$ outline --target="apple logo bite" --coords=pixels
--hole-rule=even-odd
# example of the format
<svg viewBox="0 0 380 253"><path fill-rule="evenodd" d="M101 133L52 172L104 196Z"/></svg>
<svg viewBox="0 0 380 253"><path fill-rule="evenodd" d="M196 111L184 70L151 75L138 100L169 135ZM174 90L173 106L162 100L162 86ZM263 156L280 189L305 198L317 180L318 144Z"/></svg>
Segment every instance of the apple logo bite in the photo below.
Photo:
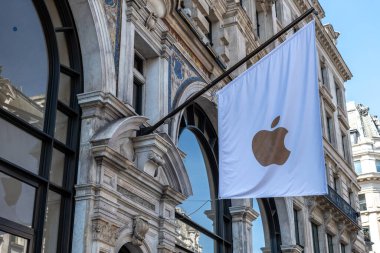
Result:
<svg viewBox="0 0 380 253"><path fill-rule="evenodd" d="M286 162L291 152L287 150L284 144L285 136L288 132L287 128L279 127L272 131L262 130L256 133L252 141L252 150L255 157L259 163L263 166L268 166L272 164L282 165ZM278 125L280 118L280 116L277 116L273 121L271 125L272 129Z"/></svg>

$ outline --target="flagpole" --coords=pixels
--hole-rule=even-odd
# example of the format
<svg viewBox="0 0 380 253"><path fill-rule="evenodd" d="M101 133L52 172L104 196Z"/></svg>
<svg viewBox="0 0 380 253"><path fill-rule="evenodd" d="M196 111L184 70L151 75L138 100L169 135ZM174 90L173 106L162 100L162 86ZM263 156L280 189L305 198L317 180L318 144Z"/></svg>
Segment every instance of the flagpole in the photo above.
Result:
<svg viewBox="0 0 380 253"><path fill-rule="evenodd" d="M284 28L270 38L253 51L246 56L235 64L206 86L200 90L183 103L173 110L152 126L146 127L141 128L139 132L139 136L150 134L160 126L165 123L165 121L175 115L190 104L196 99L206 92L246 62L251 58L256 55L265 48L300 22L313 12L315 13L315 9L312 7L304 13L289 24Z"/></svg>

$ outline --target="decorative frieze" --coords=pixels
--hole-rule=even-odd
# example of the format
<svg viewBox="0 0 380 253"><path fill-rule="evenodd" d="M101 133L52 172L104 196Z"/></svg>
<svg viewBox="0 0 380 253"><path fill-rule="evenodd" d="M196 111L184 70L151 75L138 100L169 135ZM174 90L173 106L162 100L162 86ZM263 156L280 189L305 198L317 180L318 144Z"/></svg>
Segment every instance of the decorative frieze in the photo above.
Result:
<svg viewBox="0 0 380 253"><path fill-rule="evenodd" d="M156 210L156 206L152 203L148 201L134 193L119 185L117 185L117 191L121 193L123 196L144 207L150 210L154 211Z"/></svg>
<svg viewBox="0 0 380 253"><path fill-rule="evenodd" d="M96 240L102 241L104 243L109 245L114 246L115 242L117 239L119 235L119 227L104 220L100 219L93 219L92 222L92 231L93 239Z"/></svg>

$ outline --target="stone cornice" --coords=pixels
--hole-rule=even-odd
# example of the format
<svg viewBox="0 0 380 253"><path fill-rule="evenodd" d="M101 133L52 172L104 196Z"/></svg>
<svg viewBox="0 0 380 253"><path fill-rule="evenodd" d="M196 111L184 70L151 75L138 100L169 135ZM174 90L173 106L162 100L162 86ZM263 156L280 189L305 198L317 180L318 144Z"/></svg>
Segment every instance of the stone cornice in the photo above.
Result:
<svg viewBox="0 0 380 253"><path fill-rule="evenodd" d="M316 24L316 36L318 41L324 50L332 61L336 69L342 77L344 81L351 80L352 74L332 40L325 30L325 29L319 18L315 18ZM302 0L294 0L295 3L301 14L311 7L308 1Z"/></svg>
<svg viewBox="0 0 380 253"><path fill-rule="evenodd" d="M360 174L357 179L359 183L365 182L376 181L380 181L380 173L376 172L372 172L370 173Z"/></svg>
<svg viewBox="0 0 380 253"><path fill-rule="evenodd" d="M100 91L95 91L91 92L88 92L77 95L79 104L82 110L82 119L94 117L105 119L110 121L124 117L132 116L136 115L133 108L128 105L123 103L111 93L107 93Z"/></svg>

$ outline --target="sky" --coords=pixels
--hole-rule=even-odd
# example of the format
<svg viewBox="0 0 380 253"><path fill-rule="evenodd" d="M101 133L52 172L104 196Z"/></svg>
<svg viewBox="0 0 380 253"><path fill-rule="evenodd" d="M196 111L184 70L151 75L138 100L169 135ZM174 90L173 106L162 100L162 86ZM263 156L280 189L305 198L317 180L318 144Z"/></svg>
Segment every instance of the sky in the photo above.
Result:
<svg viewBox="0 0 380 253"><path fill-rule="evenodd" d="M380 78L379 74L380 70L380 17L379 13L380 7L380 0L362 0L358 1L350 0L318 0L325 11L325 17L322 21L322 24L331 23L336 31L340 33L337 46L343 58L353 74L353 78L346 82L346 101L354 101L369 106L371 114L380 116Z"/></svg>

